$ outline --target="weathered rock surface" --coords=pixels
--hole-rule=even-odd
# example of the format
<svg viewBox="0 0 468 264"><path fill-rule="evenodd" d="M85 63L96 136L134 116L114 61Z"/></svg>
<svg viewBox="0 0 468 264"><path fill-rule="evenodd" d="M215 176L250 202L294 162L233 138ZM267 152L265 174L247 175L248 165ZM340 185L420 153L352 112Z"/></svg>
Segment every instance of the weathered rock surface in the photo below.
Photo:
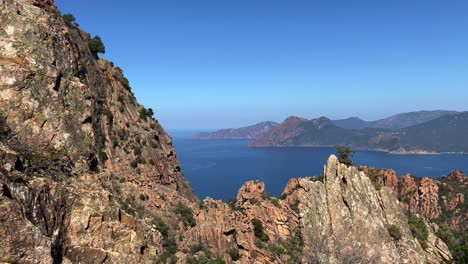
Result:
<svg viewBox="0 0 468 264"><path fill-rule="evenodd" d="M353 167L347 167L332 156L325 167L324 178L324 184L301 179L300 183L304 191L301 198L300 208L306 254L303 259L312 260L321 263L419 263L423 262L438 263L439 258L450 256L448 251L440 251L434 244L430 245L431 249L426 251L415 241L410 232L406 217L400 207L397 199L386 187L377 192L367 176ZM391 224L399 227L403 237L396 241L390 236L387 228Z"/></svg>
<svg viewBox="0 0 468 264"><path fill-rule="evenodd" d="M366 166L359 166L358 169L364 172L370 177L375 177L377 183L390 189L399 198L401 207L412 214L416 214L439 223L448 223L450 227L456 231L463 231L464 226L468 225L468 213L465 206L465 197L468 192L468 177L459 171L453 171L448 175L439 179L425 178L418 178L408 174L403 175L399 180L394 170L383 169L379 170Z"/></svg>

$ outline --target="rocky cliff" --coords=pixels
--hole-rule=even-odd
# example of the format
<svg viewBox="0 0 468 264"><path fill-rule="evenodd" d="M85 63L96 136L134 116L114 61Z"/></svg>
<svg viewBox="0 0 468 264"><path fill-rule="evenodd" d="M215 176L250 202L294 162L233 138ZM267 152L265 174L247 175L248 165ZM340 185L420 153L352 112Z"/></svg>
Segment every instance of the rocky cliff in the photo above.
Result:
<svg viewBox="0 0 468 264"><path fill-rule="evenodd" d="M459 230L465 232L466 226L468 226L468 212L466 209L465 198L468 193L468 177L459 171L453 171L448 175L438 179L424 177L420 178L407 174L399 178L394 170L388 169L382 169L378 170L374 168L361 165L358 169L369 175L375 182L379 186L385 186L395 194L400 201L401 207L412 214L417 214L436 222L448 224L454 230Z"/></svg>
<svg viewBox="0 0 468 264"><path fill-rule="evenodd" d="M394 195L386 188L376 190L369 178L355 168L339 164L334 156L329 159L324 170L323 183L309 178L290 180L282 199L267 197L263 182L250 182L242 187L235 201L229 204L207 198L202 203L195 197L182 174L171 139L153 116L151 111L138 104L121 69L102 59L97 60L88 47L90 36L75 25L66 24L52 1L26 0L0 0L0 231L3 235L0 241L0 262L13 263L294 263L352 263L375 262L437 263L451 258L446 246L431 231L432 225L422 224L429 228L429 243L423 248L409 230L408 220Z"/></svg>

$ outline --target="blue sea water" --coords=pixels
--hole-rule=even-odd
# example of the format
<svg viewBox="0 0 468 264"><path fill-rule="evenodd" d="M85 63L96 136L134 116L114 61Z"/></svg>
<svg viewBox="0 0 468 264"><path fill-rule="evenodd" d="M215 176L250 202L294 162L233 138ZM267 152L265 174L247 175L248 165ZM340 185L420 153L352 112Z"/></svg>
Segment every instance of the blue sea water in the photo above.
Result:
<svg viewBox="0 0 468 264"><path fill-rule="evenodd" d="M190 133L172 132L174 143L178 157L181 163L182 172L189 181L196 195L202 199L208 196L217 199L225 200L236 196L237 192L244 182L251 180L261 180L265 182L267 191L272 195L280 196L289 178L321 175L323 166L330 154L334 154L334 148L247 148L247 140L193 140L187 139ZM453 170L468 171L468 155L456 154L428 155L395 155L381 152L363 151L358 151L354 156L353 160L356 165L368 165L380 168L392 168L400 175L410 173L416 176L439 177L446 175Z"/></svg>

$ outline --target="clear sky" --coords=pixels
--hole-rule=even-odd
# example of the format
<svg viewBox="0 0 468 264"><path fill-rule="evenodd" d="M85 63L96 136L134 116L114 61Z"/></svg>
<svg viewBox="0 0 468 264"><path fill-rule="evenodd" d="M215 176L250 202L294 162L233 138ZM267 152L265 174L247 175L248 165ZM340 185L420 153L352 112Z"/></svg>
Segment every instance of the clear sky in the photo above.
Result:
<svg viewBox="0 0 468 264"><path fill-rule="evenodd" d="M127 1L105 0L55 0L63 13L73 13L84 30L101 36L106 46L105 57L121 67L130 81L134 92L141 103L155 110L156 116L167 129L193 129L235 127L266 120L281 121L290 114L308 118L326 116L334 119L355 116L371 120L406 111L442 109L455 110L468 110L468 0L394 0L390 1L360 0L300 0L139 0Z"/></svg>

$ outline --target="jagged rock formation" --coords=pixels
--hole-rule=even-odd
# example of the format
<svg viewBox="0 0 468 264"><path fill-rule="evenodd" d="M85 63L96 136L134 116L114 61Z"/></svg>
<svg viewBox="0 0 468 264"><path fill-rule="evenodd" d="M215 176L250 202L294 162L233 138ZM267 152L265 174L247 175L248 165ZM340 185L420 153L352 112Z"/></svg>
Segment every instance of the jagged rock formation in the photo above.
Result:
<svg viewBox="0 0 468 264"><path fill-rule="evenodd" d="M376 191L370 180L354 168L348 168L338 163L335 157L330 158L325 168L323 183L306 179L292 179L286 188L282 199L268 197L262 182L249 182L242 188L236 200L229 204L209 199L200 204L182 174L171 139L147 109L137 103L121 70L108 61L95 59L88 48L89 35L73 25L66 25L52 1L22 0L0 0L0 231L3 235L0 244L0 262L18 263L185 263L195 259L202 263L217 258L227 263L337 263L370 261L381 262L434 263L451 257L443 243L431 233L428 249L424 250L408 230L407 221L395 198L386 188ZM388 224L398 225L401 230L401 238L397 240L391 238L387 229ZM449 206L463 198L447 201Z"/></svg>
<svg viewBox="0 0 468 264"><path fill-rule="evenodd" d="M463 227L468 226L468 213L465 204L465 197L468 192L468 177L459 171L453 171L448 175L439 179L425 178L417 178L408 174L403 175L399 180L394 170L386 169L382 169L378 170L374 168L360 165L359 169L369 175L375 175L375 181L382 186L388 187L399 199L401 207L411 213L420 215L428 219L442 223L448 223L453 230L459 230Z"/></svg>

